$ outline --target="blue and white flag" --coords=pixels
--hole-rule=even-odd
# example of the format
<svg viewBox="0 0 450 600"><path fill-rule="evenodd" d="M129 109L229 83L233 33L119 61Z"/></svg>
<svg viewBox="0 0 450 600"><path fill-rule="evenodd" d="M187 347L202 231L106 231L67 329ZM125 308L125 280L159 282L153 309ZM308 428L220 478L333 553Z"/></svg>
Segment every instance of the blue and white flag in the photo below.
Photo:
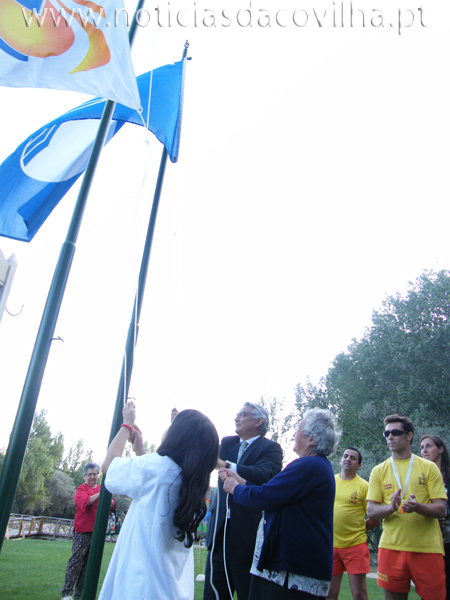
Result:
<svg viewBox="0 0 450 600"><path fill-rule="evenodd" d="M134 108L139 109L139 96L131 58L127 27L127 18L122 0L98 0L101 4L91 0L0 0L0 85L11 87L34 87L76 91L112 100Z"/></svg>
<svg viewBox="0 0 450 600"><path fill-rule="evenodd" d="M61 199L85 170L88 162L106 101L98 98L87 102L59 117L37 131L21 144L0 166L0 236L30 242L38 230ZM142 75L137 80L143 109L142 120L137 111L119 104L115 108L107 137L108 142L126 122L142 126L144 120L149 129L166 148L172 163L178 160L182 113L185 60L179 62L161 67Z"/></svg>

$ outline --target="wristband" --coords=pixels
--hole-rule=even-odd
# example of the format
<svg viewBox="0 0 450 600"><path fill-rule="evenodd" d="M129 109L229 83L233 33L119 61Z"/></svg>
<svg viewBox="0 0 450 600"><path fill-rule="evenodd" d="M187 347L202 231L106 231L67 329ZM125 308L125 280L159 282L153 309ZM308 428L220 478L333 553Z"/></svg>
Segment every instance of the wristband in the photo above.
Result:
<svg viewBox="0 0 450 600"><path fill-rule="evenodd" d="M130 425L123 423L121 426L121 427L125 427L129 429L132 434L133 432L133 427L130 426Z"/></svg>

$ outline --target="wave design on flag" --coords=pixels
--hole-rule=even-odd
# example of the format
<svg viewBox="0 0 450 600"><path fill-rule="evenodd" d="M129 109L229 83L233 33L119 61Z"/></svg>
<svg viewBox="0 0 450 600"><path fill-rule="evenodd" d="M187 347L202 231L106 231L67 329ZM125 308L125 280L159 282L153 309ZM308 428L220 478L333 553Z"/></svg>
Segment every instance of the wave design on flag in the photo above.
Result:
<svg viewBox="0 0 450 600"><path fill-rule="evenodd" d="M33 87L75 91L112 100L135 109L140 109L139 96L131 56L127 25L127 17L124 11L124 0L0 0L0 85L11 87Z"/></svg>
<svg viewBox="0 0 450 600"><path fill-rule="evenodd" d="M79 176L86 168L98 128L98 120L90 119L81 121L70 121L46 128L25 144L20 159L20 165L23 172L26 176L45 183L60 182L68 180L75 176ZM107 141L111 139L120 128L114 120L110 126Z"/></svg>
<svg viewBox="0 0 450 600"><path fill-rule="evenodd" d="M50 0L31 0L25 1L3 0L0 4L0 39L4 50L14 57L20 56L21 61L31 56L41 58L46 58L50 56L59 56L65 53L73 46L75 39L75 34L70 22L74 18L88 38L89 45L85 58L70 72L74 73L97 68L106 64L111 60L111 54L103 32L69 8L60 0L56 0L60 8L56 8ZM100 16L104 16L104 8L92 2L88 2L90 10ZM77 5L86 6L86 2L82 0L73 0Z"/></svg>
<svg viewBox="0 0 450 600"><path fill-rule="evenodd" d="M39 229L59 202L86 169L105 104L104 99L94 98L58 117L29 136L0 166L0 236L30 242ZM142 116L135 110L119 103L115 107L105 144L127 123L148 127L166 148L172 163L178 160L182 112L185 60L179 62L161 67L140 76L137 81L142 104L145 108Z"/></svg>

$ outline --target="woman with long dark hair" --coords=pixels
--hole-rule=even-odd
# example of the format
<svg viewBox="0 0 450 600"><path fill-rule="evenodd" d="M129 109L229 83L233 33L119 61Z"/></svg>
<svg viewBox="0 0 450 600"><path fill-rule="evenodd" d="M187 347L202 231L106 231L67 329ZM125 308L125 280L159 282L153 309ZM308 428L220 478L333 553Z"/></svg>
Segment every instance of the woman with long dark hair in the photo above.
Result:
<svg viewBox="0 0 450 600"><path fill-rule="evenodd" d="M423 435L420 441L420 445L422 457L435 463L439 469L441 473L446 491L448 496L450 489L450 457L449 452L443 439L437 435ZM446 578L446 594L447 600L450 600L450 508L448 499L446 503L447 510L447 514L445 518L439 520L442 533L445 553L444 557Z"/></svg>
<svg viewBox="0 0 450 600"><path fill-rule="evenodd" d="M129 495L133 500L123 525L104 581L99 600L121 600L128 598L167 600L192 600L194 593L194 576L192 546L197 537L197 529L206 513L206 495L209 485L210 473L216 466L219 442L217 431L211 421L199 411L187 410L180 412L174 420L156 453L145 454L141 429L135 424L136 413L134 403L130 400L123 409L124 423L109 447L102 469L106 475L105 486L111 492ZM127 440L132 441L136 458L121 458Z"/></svg>

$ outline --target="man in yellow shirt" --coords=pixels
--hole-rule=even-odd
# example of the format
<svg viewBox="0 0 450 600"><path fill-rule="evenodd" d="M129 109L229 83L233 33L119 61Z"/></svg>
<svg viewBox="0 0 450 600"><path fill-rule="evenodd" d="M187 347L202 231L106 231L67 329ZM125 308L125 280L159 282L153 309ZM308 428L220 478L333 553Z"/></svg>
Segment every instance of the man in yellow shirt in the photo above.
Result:
<svg viewBox="0 0 450 600"><path fill-rule="evenodd" d="M373 468L369 481L368 504L367 510L369 517L383 519L383 533L379 543L377 584L384 589L386 600L407 600L410 587L410 579L414 582L417 594L424 600L446 600L445 572L443 556L443 544L438 519L446 515L445 501L447 497L440 472L434 463L411 453L411 445L414 435L414 425L410 418L394 414L383 419L385 427L384 436L392 453L392 457Z"/></svg>
<svg viewBox="0 0 450 600"><path fill-rule="evenodd" d="M336 475L336 491L334 507L334 555L333 576L327 600L338 600L343 574L347 570L353 600L368 600L366 574L370 572L370 555L366 540L366 531L379 525L380 521L375 519L366 520L367 504L366 500L369 484L357 474L362 465L362 455L355 447L347 447L344 452L340 462L341 468L341 473Z"/></svg>

